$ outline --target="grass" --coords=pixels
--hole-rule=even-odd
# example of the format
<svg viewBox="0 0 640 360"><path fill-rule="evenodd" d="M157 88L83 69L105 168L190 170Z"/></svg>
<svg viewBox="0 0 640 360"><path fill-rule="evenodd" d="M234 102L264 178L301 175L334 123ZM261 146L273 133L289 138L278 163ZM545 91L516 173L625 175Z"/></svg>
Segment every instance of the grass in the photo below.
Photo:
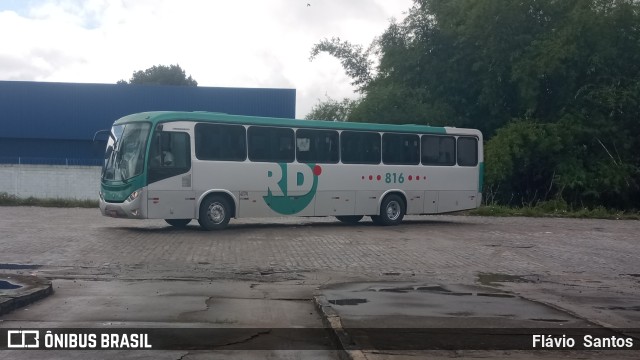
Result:
<svg viewBox="0 0 640 360"><path fill-rule="evenodd" d="M640 213L632 211L628 212L601 207L589 208L581 208L573 209L567 206L565 202L551 201L541 202L535 206L516 207L512 207L500 205L486 205L467 212L467 215L508 217L511 216L536 217L552 217L575 218L610 219L640 220Z"/></svg>
<svg viewBox="0 0 640 360"><path fill-rule="evenodd" d="M47 199L30 197L26 198L21 198L14 195L10 195L5 192L0 192L0 206L31 206L52 207L69 208L73 207L88 208L98 208L98 200L83 200L73 199L51 198L45 198Z"/></svg>

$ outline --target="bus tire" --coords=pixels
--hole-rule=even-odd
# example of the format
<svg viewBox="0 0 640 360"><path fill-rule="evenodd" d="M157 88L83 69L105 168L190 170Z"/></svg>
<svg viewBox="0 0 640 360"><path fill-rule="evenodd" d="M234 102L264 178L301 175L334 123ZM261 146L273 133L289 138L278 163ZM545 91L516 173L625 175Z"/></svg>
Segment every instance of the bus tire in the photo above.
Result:
<svg viewBox="0 0 640 360"><path fill-rule="evenodd" d="M336 217L340 222L348 224L355 224L359 222L364 216L362 215L350 215L348 216L336 216Z"/></svg>
<svg viewBox="0 0 640 360"><path fill-rule="evenodd" d="M198 221L203 228L207 230L219 230L225 228L230 221L231 213L231 207L230 207L227 199L221 196L215 195L203 200L200 206Z"/></svg>
<svg viewBox="0 0 640 360"><path fill-rule="evenodd" d="M404 202L400 196L394 194L390 194L383 199L380 210L380 215L372 218L373 222L376 224L386 226L397 225L401 223L403 218L405 214L405 206Z"/></svg>
<svg viewBox="0 0 640 360"><path fill-rule="evenodd" d="M166 222L170 225L177 228L184 228L190 223L192 219L165 219Z"/></svg>

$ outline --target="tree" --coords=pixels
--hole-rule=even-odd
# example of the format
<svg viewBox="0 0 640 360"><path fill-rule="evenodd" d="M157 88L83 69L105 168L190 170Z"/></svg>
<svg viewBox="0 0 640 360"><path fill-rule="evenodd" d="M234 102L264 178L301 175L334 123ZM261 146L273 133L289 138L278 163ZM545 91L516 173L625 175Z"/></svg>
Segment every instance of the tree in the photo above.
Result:
<svg viewBox="0 0 640 360"><path fill-rule="evenodd" d="M387 29L368 49L374 49L379 58L375 68L363 47L339 39L323 40L312 49L312 57L325 52L338 58L362 95L362 100L350 111L349 120L354 121L413 123L478 128L485 134L487 161L487 185L502 192L495 195L497 200L504 203L533 203L559 197L575 206L603 204L610 207L631 208L640 204L640 104L640 13L640 0L491 0L415 0L404 21L391 23Z"/></svg>
<svg viewBox="0 0 640 360"><path fill-rule="evenodd" d="M323 40L312 48L310 59L311 61L321 53L326 52L339 59L348 76L353 79L352 84L362 90L370 82L372 78L371 70L373 62L370 58L372 52L375 45L375 42L367 50L363 50L362 46L353 44L347 41L343 41L339 38L335 38Z"/></svg>
<svg viewBox="0 0 640 360"><path fill-rule="evenodd" d="M162 65L157 65L143 71L141 70L134 72L128 83L129 84L143 84L166 85L189 86L197 86L197 81L190 76L187 77L185 71L178 65L172 65L168 66ZM119 80L116 84L127 84L127 81L123 80Z"/></svg>
<svg viewBox="0 0 640 360"><path fill-rule="evenodd" d="M310 120L344 121L348 120L351 113L358 103L358 100L353 100L345 97L342 101L338 101L327 96L325 101L319 100L317 104L313 106L310 112L305 117L305 119Z"/></svg>

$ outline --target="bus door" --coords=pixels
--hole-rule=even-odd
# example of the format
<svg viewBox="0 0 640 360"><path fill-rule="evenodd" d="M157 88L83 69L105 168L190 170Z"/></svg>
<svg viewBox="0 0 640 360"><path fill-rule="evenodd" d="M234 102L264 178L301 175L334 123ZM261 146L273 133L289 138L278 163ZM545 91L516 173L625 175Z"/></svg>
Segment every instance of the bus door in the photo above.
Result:
<svg viewBox="0 0 640 360"><path fill-rule="evenodd" d="M192 219L196 217L195 210L195 194L192 187L192 175L191 156L190 133L181 131L164 131L156 129L153 136L148 161L148 186L147 190L148 212L148 218L169 219Z"/></svg>

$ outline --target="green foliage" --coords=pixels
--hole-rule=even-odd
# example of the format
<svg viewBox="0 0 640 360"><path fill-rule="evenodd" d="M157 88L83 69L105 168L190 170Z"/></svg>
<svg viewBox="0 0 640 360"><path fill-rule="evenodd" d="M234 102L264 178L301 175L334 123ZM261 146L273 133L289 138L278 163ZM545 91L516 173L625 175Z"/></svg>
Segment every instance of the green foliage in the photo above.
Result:
<svg viewBox="0 0 640 360"><path fill-rule="evenodd" d="M556 124L539 124L528 121L516 121L498 130L497 134L486 143L485 152L485 180L487 196L487 201L491 203L495 202L512 205L517 204L534 204L541 199L547 199L554 189L554 182L557 178L555 170L564 150L564 143L559 136Z"/></svg>
<svg viewBox="0 0 640 360"><path fill-rule="evenodd" d="M353 80L352 85L362 87L366 86L371 80L371 70L372 62L369 58L372 48L363 51L361 46L352 44L347 41L341 41L340 38L333 38L323 40L312 48L310 60L313 60L319 53L326 52L339 59L346 72Z"/></svg>
<svg viewBox="0 0 640 360"><path fill-rule="evenodd" d="M314 47L313 57L323 51L340 58L348 73L359 86L364 96L351 113L350 120L401 123L420 123L477 128L483 131L486 140L486 199L491 203L534 206L537 202L561 199L576 207L639 208L640 199L640 50L640 2L633 0L490 0L416 0L403 22L392 22L387 29L370 47L380 58L375 70L362 47L338 40L322 42Z"/></svg>
<svg viewBox="0 0 640 360"><path fill-rule="evenodd" d="M129 81L128 84L143 84L164 85L191 86L197 86L197 81L190 76L187 77L185 71L178 65L172 65L168 66L162 65L158 65L144 70L135 71ZM125 80L119 80L116 84L127 84Z"/></svg>
<svg viewBox="0 0 640 360"><path fill-rule="evenodd" d="M348 120L351 113L358 103L358 100L353 100L345 97L342 101L338 101L327 96L324 101L320 100L318 102L305 117L305 119L310 120L344 121Z"/></svg>

